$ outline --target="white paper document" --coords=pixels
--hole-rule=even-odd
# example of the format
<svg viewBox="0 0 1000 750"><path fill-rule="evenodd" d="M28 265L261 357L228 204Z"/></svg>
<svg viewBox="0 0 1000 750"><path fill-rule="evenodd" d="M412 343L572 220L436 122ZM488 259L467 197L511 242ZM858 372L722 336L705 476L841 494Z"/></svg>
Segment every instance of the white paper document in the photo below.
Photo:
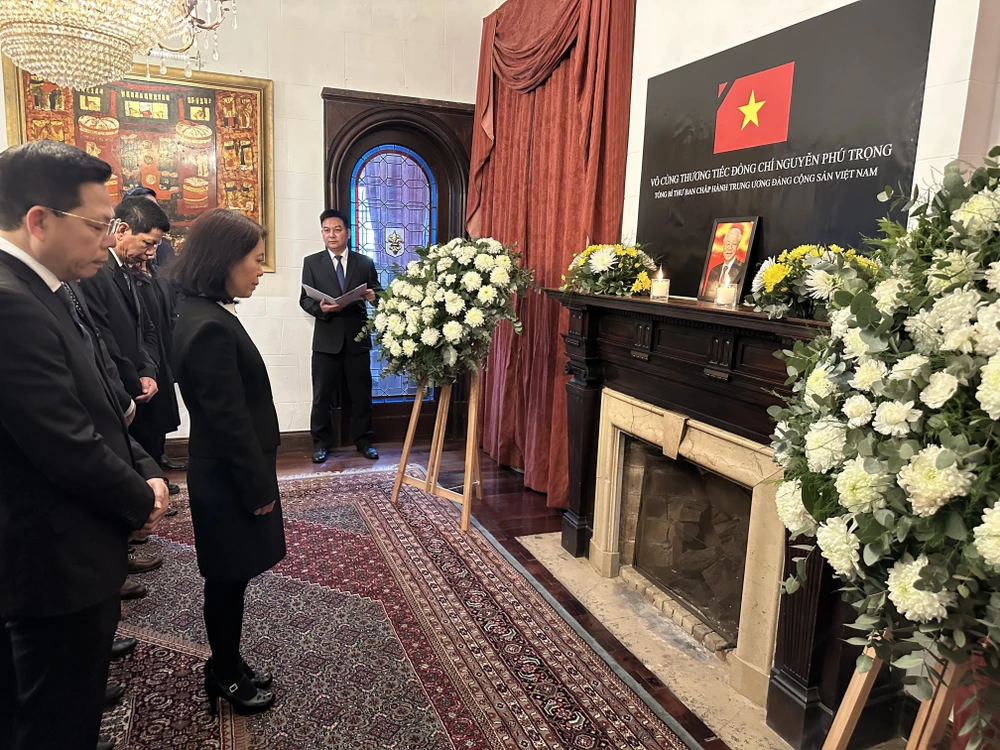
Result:
<svg viewBox="0 0 1000 750"><path fill-rule="evenodd" d="M354 302L364 300L367 289L366 284L359 285L350 291L336 298L330 296L306 284L302 284L302 288L308 297L319 302L325 302L329 304L334 304L343 307Z"/></svg>

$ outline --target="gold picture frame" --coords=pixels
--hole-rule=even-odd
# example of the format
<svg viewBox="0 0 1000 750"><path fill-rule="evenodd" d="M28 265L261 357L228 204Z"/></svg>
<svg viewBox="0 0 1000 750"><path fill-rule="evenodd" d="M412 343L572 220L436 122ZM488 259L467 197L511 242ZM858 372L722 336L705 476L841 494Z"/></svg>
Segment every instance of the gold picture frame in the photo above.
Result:
<svg viewBox="0 0 1000 750"><path fill-rule="evenodd" d="M5 54L2 59L8 144L14 146L30 140L28 118L37 103L49 105L51 96L62 106L54 116L54 106L32 124L39 136L75 141L83 119L90 118L98 128L104 123L114 123L113 132L87 131L87 148L101 155L108 149L115 174L108 186L114 201L135 178L155 189L172 222L171 234L182 241L186 226L198 213L218 205L236 209L258 220L268 231L265 240L265 271L274 272L276 264L274 221L274 185L273 80L209 72L194 72L189 79L181 69L169 68L164 76L140 63L121 81L79 91L29 79ZM140 141L148 153L140 159L137 138L148 128L157 127L157 134ZM26 82L36 87L31 110L26 104ZM168 131L172 125L193 131L188 141L183 134ZM165 170L160 140L170 142ZM122 159L123 144L128 139L128 159ZM118 131L122 112L129 121ZM72 127L73 140L66 138L65 128ZM68 90L73 98L68 106L64 99ZM162 95L154 93L158 85L163 87ZM155 125L143 124L144 117ZM156 157L150 156L154 144Z"/></svg>

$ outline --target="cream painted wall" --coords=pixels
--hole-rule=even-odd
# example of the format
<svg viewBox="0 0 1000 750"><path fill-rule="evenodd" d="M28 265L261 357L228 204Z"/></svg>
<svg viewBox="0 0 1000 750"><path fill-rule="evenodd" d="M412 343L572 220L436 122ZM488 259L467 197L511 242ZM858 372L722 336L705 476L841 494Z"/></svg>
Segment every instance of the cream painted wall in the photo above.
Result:
<svg viewBox="0 0 1000 750"><path fill-rule="evenodd" d="M919 185L927 185L947 162L957 157L976 159L1000 140L1000 40L996 33L1000 19L1000 0L937 0L933 25L922 119L918 142L915 180ZM697 3L657 0L637 0L637 10L623 237L634 238L637 226L647 81L651 77L849 4L853 0L707 0ZM727 35L705 35L703 30L720 18L726 18Z"/></svg>

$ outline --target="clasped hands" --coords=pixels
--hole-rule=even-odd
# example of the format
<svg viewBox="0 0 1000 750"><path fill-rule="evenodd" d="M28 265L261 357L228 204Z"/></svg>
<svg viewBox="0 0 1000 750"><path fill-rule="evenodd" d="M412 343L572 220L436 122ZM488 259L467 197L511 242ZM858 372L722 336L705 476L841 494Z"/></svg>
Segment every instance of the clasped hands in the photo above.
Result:
<svg viewBox="0 0 1000 750"><path fill-rule="evenodd" d="M169 508L169 492L166 480L159 478L146 480L154 493L154 507L144 526L139 530L131 534L130 539L144 539L156 531L163 516Z"/></svg>

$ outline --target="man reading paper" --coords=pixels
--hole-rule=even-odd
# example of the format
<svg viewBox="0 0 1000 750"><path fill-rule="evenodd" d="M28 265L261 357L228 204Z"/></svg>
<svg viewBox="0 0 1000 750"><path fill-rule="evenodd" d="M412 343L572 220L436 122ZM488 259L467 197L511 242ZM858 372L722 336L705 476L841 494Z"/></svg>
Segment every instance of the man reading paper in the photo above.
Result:
<svg viewBox="0 0 1000 750"><path fill-rule="evenodd" d="M361 454L370 459L378 459L378 454L373 444L372 415L371 337L356 341L367 319L366 301L376 303L376 294L382 291L377 270L372 259L348 249L350 234L347 217L337 210L328 209L319 216L325 249L304 259L301 283L335 299L363 284L367 287L362 300L343 305L313 299L303 287L300 298L300 307L315 318L312 350L312 377L313 399L310 429L314 445L313 463L323 463L334 446L332 411L333 396L346 388L351 404L352 438Z"/></svg>

